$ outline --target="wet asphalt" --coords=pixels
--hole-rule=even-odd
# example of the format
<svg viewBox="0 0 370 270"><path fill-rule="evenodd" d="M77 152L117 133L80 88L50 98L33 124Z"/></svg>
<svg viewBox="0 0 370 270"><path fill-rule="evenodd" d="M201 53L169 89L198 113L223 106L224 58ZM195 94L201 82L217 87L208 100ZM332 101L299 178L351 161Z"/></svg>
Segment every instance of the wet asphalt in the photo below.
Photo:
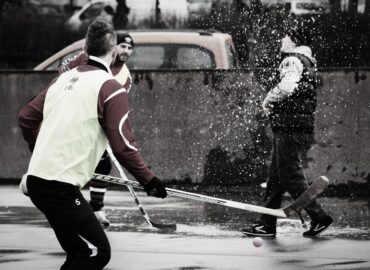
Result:
<svg viewBox="0 0 370 270"><path fill-rule="evenodd" d="M138 192L140 200L152 219L158 223L177 223L177 231L163 231L150 227L139 211L130 194L126 191L114 189L107 192L105 202L105 209L112 224L106 231L112 247L112 259L105 269L115 270L122 269L180 270L191 269L310 269L342 269L351 270L370 269L370 231L369 227L370 217L369 202L363 199L333 198L319 198L322 205L335 218L335 223L322 236L315 238L302 238L304 228L298 218L282 219L278 221L277 235L276 239L265 239L261 247L257 248L253 246L253 238L245 237L240 233L240 229L251 224L258 218L258 214L188 200L171 197L164 200L148 197L142 192ZM33 206L28 197L23 196L15 185L1 185L0 190L0 270L25 269L59 269L64 260L65 255L43 215ZM235 195L217 195L217 197L258 204L258 197L243 198ZM87 190L82 190L87 200L89 195Z"/></svg>

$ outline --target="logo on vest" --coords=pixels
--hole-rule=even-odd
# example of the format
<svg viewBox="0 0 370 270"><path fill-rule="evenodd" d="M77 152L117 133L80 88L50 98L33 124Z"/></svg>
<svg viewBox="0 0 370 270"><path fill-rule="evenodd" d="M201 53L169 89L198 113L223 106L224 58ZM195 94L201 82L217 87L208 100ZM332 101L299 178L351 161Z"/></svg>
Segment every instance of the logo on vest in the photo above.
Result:
<svg viewBox="0 0 370 270"><path fill-rule="evenodd" d="M66 86L65 86L64 90L69 91L73 90L74 84L78 81L78 77L74 77L68 82L70 83Z"/></svg>

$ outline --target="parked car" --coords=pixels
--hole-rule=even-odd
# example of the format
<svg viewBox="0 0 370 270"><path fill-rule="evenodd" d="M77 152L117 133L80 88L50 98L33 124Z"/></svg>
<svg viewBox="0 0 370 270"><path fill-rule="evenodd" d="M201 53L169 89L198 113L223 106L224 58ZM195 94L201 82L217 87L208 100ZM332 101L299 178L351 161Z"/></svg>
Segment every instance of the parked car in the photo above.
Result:
<svg viewBox="0 0 370 270"><path fill-rule="evenodd" d="M129 70L156 70L167 69L178 70L201 69L232 69L237 67L238 63L232 38L229 34L209 32L203 31L199 32L177 31L130 31L130 35L134 38L135 48L127 63ZM57 70L62 63L66 60L81 52L86 40L82 39L68 46L50 57L35 67L34 70Z"/></svg>

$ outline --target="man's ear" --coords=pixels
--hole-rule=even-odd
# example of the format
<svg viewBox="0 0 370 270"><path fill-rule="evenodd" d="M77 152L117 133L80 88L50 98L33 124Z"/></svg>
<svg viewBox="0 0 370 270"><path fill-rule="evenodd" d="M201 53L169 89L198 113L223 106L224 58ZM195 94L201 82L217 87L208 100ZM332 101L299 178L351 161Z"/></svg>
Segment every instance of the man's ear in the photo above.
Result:
<svg viewBox="0 0 370 270"><path fill-rule="evenodd" d="M115 61L118 53L117 54L117 49L115 46L114 49L111 51L111 55L112 59L111 63L112 65Z"/></svg>
<svg viewBox="0 0 370 270"><path fill-rule="evenodd" d="M112 58L115 59L117 55L118 54L117 49L115 46L114 49L112 51Z"/></svg>

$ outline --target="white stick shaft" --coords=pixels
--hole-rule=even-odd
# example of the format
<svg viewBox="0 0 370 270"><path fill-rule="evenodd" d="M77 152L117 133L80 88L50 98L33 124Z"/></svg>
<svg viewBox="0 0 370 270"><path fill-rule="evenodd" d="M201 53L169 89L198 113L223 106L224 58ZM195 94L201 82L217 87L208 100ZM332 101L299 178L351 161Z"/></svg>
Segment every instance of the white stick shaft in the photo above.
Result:
<svg viewBox="0 0 370 270"><path fill-rule="evenodd" d="M126 187L127 187L132 197L134 198L135 202L138 206L140 211L150 226L153 226L149 216L145 210L142 206L134 190L131 186L127 185ZM127 180L129 180L128 179L120 164L117 159L116 159L110 146L108 144L107 151L115 166L117 168L122 179Z"/></svg>
<svg viewBox="0 0 370 270"><path fill-rule="evenodd" d="M266 214L275 216L280 217L287 217L287 216L282 209L272 209L264 207L228 200L199 194L168 188L166 188L169 195L200 201L219 205L233 208ZM121 185L125 185L138 188L143 188L138 182L130 180L122 179L116 177L94 174L93 178L99 180L117 184Z"/></svg>
<svg viewBox="0 0 370 270"><path fill-rule="evenodd" d="M286 217L286 215L282 209L272 209L260 206L233 201L204 195L193 193L167 188L166 189L169 195L200 201L224 206L243 210L261 213L262 214L266 214L281 217Z"/></svg>

